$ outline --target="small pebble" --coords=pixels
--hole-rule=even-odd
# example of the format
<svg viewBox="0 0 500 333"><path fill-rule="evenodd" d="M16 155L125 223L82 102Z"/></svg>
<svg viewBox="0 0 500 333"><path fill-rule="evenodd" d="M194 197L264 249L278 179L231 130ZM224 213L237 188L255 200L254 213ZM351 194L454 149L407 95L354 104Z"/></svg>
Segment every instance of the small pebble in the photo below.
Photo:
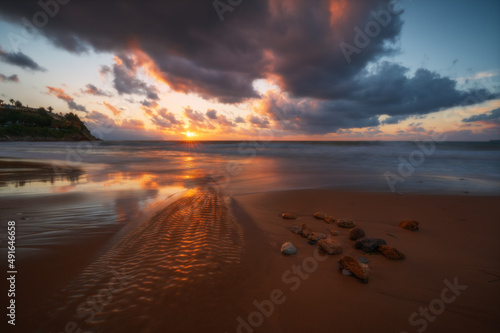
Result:
<svg viewBox="0 0 500 333"><path fill-rule="evenodd" d="M322 212L317 212L312 215L315 217L315 218L324 220L327 216L327 214Z"/></svg>
<svg viewBox="0 0 500 333"><path fill-rule="evenodd" d="M353 275L352 272L348 271L350 270L344 269L343 268L342 273L343 275L347 276L351 276Z"/></svg>
<svg viewBox="0 0 500 333"><path fill-rule="evenodd" d="M327 223L331 224L336 222L336 219L335 218L331 216L328 216L323 220Z"/></svg>
<svg viewBox="0 0 500 333"><path fill-rule="evenodd" d="M400 260L405 259L405 255L401 252L395 248L389 246L383 245L378 248L378 251L382 253L386 258L393 260Z"/></svg>
<svg viewBox="0 0 500 333"><path fill-rule="evenodd" d="M362 263L366 264L370 262L371 261L367 258L362 256L359 256L358 258L357 256L357 260Z"/></svg>
<svg viewBox="0 0 500 333"><path fill-rule="evenodd" d="M355 221L351 220L338 219L337 221L337 225L340 227L347 228L352 228L356 227Z"/></svg>
<svg viewBox="0 0 500 333"><path fill-rule="evenodd" d="M282 216L282 218L287 219L297 219L297 216L295 214L289 213L284 213L280 216Z"/></svg>
<svg viewBox="0 0 500 333"><path fill-rule="evenodd" d="M400 221L398 225L403 228L406 229L413 231L418 231L419 229L419 222L418 222L414 220L403 220L405 221Z"/></svg>
<svg viewBox="0 0 500 333"><path fill-rule="evenodd" d="M362 229L357 227L350 229L349 238L351 240L357 240L363 237L365 237L365 231Z"/></svg>

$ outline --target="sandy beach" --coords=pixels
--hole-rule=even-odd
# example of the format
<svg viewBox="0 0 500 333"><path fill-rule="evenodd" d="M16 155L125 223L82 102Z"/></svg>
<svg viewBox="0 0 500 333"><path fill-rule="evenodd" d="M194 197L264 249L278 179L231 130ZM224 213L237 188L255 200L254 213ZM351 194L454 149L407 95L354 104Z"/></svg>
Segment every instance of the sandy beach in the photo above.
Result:
<svg viewBox="0 0 500 333"><path fill-rule="evenodd" d="M319 189L273 192L228 196L194 190L184 193L178 200L146 217L137 228L109 228L97 235L86 235L63 246L40 246L23 249L18 258L23 274L19 279L19 327L27 331L64 331L65 327L96 332L156 332L162 330L185 332L200 330L208 332L304 332L315 330L349 332L444 332L495 332L499 326L500 258L498 197L399 194ZM390 260L379 254L366 254L354 248L354 241L349 240L349 230L313 217L315 211L323 211L336 218L353 219L366 233L366 237L382 238L405 254L406 260ZM290 231L290 226L306 224L311 231L324 233L342 244L344 251L341 255L326 255L304 238ZM341 273L337 262L345 255L369 258L369 283ZM1 199L2 216L50 203L27 198L8 207L6 199ZM398 227L398 221L411 218L420 222L420 230L415 232ZM293 242L299 253L287 257L280 253L280 246L287 241ZM280 216L284 211L296 214L297 220L286 220ZM331 230L339 231L339 236L331 236Z"/></svg>
<svg viewBox="0 0 500 333"><path fill-rule="evenodd" d="M247 219L253 221L262 233L257 245L262 251L255 261L273 268L264 275L268 289L255 294L256 300L269 299L269 293L276 288L282 290L286 298L256 331L269 332L304 332L313 328L327 331L333 328L343 332L421 332L468 332L472 330L495 332L499 326L500 303L497 297L500 291L499 271L500 249L498 241L500 215L497 208L499 197L436 196L426 195L399 195L357 192L341 192L325 190L302 190L240 196L234 199ZM315 255L316 246L309 245L305 239L286 230L292 225L306 223L311 230L327 233L332 229L341 232L335 239L343 244L344 254L356 257L364 254L353 246L354 242L348 239L349 229L340 228L312 217L312 213L321 210L336 217L352 219L366 231L367 237L382 238L405 254L406 260L392 261L380 255L368 255L370 271L369 283L364 284L355 278L339 274L337 262L342 255L333 255L323 261ZM439 301L443 295L451 298L453 294L442 291L449 285L444 281L457 282L466 290L458 291L454 302L444 303ZM398 220L414 219L420 222L421 230L414 232L398 227ZM292 256L284 256L278 251L284 241L292 241L299 253ZM298 220L284 220L279 215L284 211L298 214ZM242 313L243 318L253 310L250 302L247 311ZM419 309L430 307L427 318ZM302 267L302 273L293 273L294 266Z"/></svg>
<svg viewBox="0 0 500 333"><path fill-rule="evenodd" d="M16 221L16 332L48 333L52 332L133 333L180 332L306 332L313 331L366 332L495 332L499 329L500 223L496 145L447 144L391 191L384 176L386 170L398 172L398 154L407 156L415 147L410 143L270 143L254 157L239 153L240 143L202 143L193 152L181 144L169 142L103 143L85 156L81 163L67 163L58 143L19 143L2 146L0 165L0 221ZM378 253L364 253L349 236L352 228L341 228L335 220L352 220L370 238L381 239L404 254L405 260L391 260ZM339 269L342 258L349 257L367 274L367 283ZM305 225L309 231L328 238L316 243L291 231ZM0 224L1 257L7 258L7 222ZM341 254L328 255L319 249L325 241L343 249ZM402 219L419 221L419 231L411 231L397 226ZM298 252L292 255L281 254L281 246L290 241ZM314 212L324 212L332 221L314 218ZM459 155L462 162L445 169L441 169ZM297 219L283 219L282 213L293 214ZM0 269L7 271L7 260L0 261ZM369 260L367 270L357 260Z"/></svg>

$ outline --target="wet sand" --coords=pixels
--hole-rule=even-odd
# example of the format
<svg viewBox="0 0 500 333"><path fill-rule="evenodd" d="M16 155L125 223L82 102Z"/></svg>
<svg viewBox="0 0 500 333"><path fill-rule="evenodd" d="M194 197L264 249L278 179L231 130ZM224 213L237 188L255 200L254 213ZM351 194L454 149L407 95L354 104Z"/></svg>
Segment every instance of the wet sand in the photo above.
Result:
<svg viewBox="0 0 500 333"><path fill-rule="evenodd" d="M303 190L261 193L229 197L192 190L182 194L178 201L157 211L138 225L82 235L79 241L70 242L51 251L46 248L35 255L20 255L17 260L24 275L19 275L18 332L63 332L66 326L91 332L253 332L306 332L318 330L348 332L416 332L425 327L427 332L495 332L500 326L500 258L498 197L406 195L324 190ZM370 259L370 276L367 284L339 272L337 262L343 255L323 256L304 238L289 231L289 226L306 223L311 230L328 233L332 229L341 232L335 239L344 245L344 255L365 256ZM356 249L348 238L348 230L311 217L315 211L323 211L337 218L353 219L371 237L381 238L407 255L404 261L391 261L380 255L367 255ZM22 202L10 203L17 207L57 206L48 199L42 202L37 198L24 198ZM399 228L396 224L403 219L414 219L420 222L421 231L413 232ZM299 251L295 256L282 256L279 248L286 241L292 241ZM463 290L443 292L446 280L453 285L455 278ZM2 198L2 216L11 216L16 209L7 206ZM284 220L279 215L284 211L298 214L298 220ZM61 195L59 201L81 202L82 198ZM432 305L427 317L418 313L420 308L427 308Z"/></svg>
<svg viewBox="0 0 500 333"><path fill-rule="evenodd" d="M312 330L350 332L415 332L419 331L434 332L496 332L500 327L500 245L498 241L500 234L499 197L403 195L357 192L341 192L326 190L300 190L239 196L235 197L235 202L248 217L254 221L263 234L259 244L266 244L268 253L260 253L259 265L266 265L273 268L263 277L267 282L267 289L255 291L254 298L258 300L269 299L272 289L281 289L286 299L282 304L276 305L274 313L255 331L260 332L304 332ZM306 223L311 230L326 233L330 230L338 230L341 235L332 237L344 245L344 254L356 257L363 255L370 259L370 276L367 285L352 276L345 276L339 272L337 262L343 255L334 255L323 261L315 253L316 246L308 244L306 239L287 230L292 225ZM312 214L317 211L323 211L337 218L353 219L371 237L382 238L405 254L406 260L392 261L380 255L367 255L354 248L354 242L348 239L349 230L314 218ZM420 222L420 231L414 232L398 227L398 220L414 219ZM284 241L291 241L298 248L298 254L284 257L279 250ZM453 285L456 279L459 286L466 286L466 290L456 290L457 295L444 290L448 286L443 282L447 280ZM284 220L279 215L285 211L297 214L298 220ZM243 317L255 310L247 299L249 306ZM420 308L430 308L428 315L420 314ZM303 267L296 274L293 270L293 266ZM262 246L251 249L257 252Z"/></svg>

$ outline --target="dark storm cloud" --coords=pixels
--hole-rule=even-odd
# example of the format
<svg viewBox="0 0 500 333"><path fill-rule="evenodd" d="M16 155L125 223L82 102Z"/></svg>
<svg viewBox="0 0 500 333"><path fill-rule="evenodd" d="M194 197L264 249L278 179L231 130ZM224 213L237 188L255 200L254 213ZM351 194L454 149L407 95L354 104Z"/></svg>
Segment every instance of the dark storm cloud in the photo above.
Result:
<svg viewBox="0 0 500 333"><path fill-rule="evenodd" d="M463 119L462 122L468 122L468 123L472 122L476 122L480 121L485 122L493 122L500 123L500 108L497 108L485 113L477 115L472 116L468 118Z"/></svg>
<svg viewBox="0 0 500 333"><path fill-rule="evenodd" d="M243 2L221 23L212 1L149 1L116 0L112 1L74 1L60 8L60 13L52 18L45 28L39 30L58 46L77 53L92 49L119 53L137 46L152 59L160 69L165 80L175 90L197 93L207 98L215 98L223 102L231 103L258 96L252 86L253 80L273 73L280 76L283 87L296 96L330 98L341 95L343 91L337 85L364 67L368 62L393 51L386 43L396 39L402 24L399 16L393 15L391 20L360 54L353 55L353 61L349 66L339 46L342 41L352 43L356 34L354 28L358 26L364 29L366 23L371 20L370 11L378 11L387 8L387 0L358 0L354 5L342 0L346 8L330 6L330 1L322 0L303 1L291 0L256 0ZM14 1L5 3L0 10L4 17L14 22L20 22L19 17L30 17L40 9L35 1ZM118 79L118 92L134 90Z"/></svg>
<svg viewBox="0 0 500 333"><path fill-rule="evenodd" d="M345 93L342 99L323 100L307 99L296 99L285 97L276 92L270 93L263 97L260 107L256 111L267 116L274 121L275 125L282 129L309 134L322 134L336 132L340 129L369 127L384 124L394 124L410 117L417 117L456 106L467 106L470 102L479 101L475 96L481 96L482 100L498 98L499 94L492 94L484 90L467 92L458 90L455 81L425 69L418 69L412 77L408 75L409 69L400 65L384 62L370 71L362 71L359 75L344 83ZM379 121L379 115L389 115L383 122Z"/></svg>
<svg viewBox="0 0 500 333"><path fill-rule="evenodd" d="M1 74L0 75L0 82L19 82L19 79L17 75L16 74L8 76Z"/></svg>
<svg viewBox="0 0 500 333"><path fill-rule="evenodd" d="M17 52L5 52L0 46L0 60L3 62L26 69L36 71L41 71L43 72L47 70L38 64L31 58L25 54L19 51Z"/></svg>
<svg viewBox="0 0 500 333"><path fill-rule="evenodd" d="M174 90L198 95L226 103L235 103L259 96L252 86L253 80L261 78L274 78L287 95L290 101L263 101L269 105L261 112L284 129L308 133L328 133L342 128L378 126L380 115L389 115L384 123L396 123L412 115L422 115L460 104L472 93L457 89L454 81L425 69L420 69L410 76L408 69L396 64L383 63L367 72L367 65L379 62L382 57L398 52L396 44L403 26L403 12L390 7L388 0L361 0L355 1L333 0L262 0L244 1L231 12L226 12L222 23L211 0L177 1L90 0L72 2L60 7L60 11L40 32L48 37L54 44L71 52L79 53L92 50L116 53L121 61L111 66L103 66L100 70L103 75L112 75L114 87L121 94L136 94L146 97L147 101L158 99L156 88L137 78L136 67L144 65L142 57L138 64L130 54L144 53L154 64L155 77L163 80ZM29 18L40 9L36 1L18 1L3 2L0 14L13 22L21 22L19 18L25 16ZM252 126L268 126L267 119L254 116L246 119ZM202 113L203 120L189 120L199 126L209 123ZM483 90L484 101L498 96ZM354 51L346 53L346 44ZM378 30L368 29L378 25Z"/></svg>

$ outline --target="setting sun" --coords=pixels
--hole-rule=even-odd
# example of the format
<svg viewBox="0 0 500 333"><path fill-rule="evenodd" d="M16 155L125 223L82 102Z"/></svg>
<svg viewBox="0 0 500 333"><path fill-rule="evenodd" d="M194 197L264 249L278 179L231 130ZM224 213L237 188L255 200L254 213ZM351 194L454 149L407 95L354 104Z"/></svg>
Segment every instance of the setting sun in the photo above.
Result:
<svg viewBox="0 0 500 333"><path fill-rule="evenodd" d="M193 132L187 131L186 133L185 131L185 136L186 134L187 138L191 138L197 135Z"/></svg>

